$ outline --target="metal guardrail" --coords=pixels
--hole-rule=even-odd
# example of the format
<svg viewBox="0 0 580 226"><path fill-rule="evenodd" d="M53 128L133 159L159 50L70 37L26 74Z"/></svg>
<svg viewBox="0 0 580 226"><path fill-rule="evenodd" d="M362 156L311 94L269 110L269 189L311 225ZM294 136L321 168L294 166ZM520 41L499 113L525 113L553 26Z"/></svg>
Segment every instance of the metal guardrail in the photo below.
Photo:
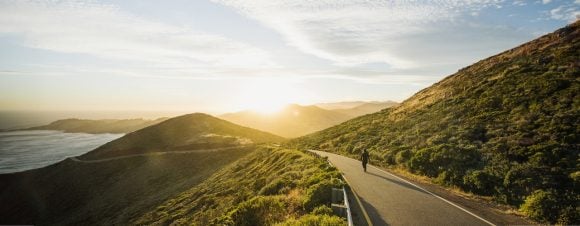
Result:
<svg viewBox="0 0 580 226"><path fill-rule="evenodd" d="M333 197L335 197L335 190L342 190L341 195L342 195L343 205L337 206L338 205L334 205L331 207L338 208L343 208L345 209L345 213L339 215L345 215L347 216L342 216L347 218L348 226L353 226L352 212L351 211L350 204L348 200L348 196L345 188L344 186L341 188L333 188ZM307 153L309 153L315 157L318 158L322 159L325 158L321 156L316 153L311 151L307 151ZM334 165L326 158L328 164L334 167ZM347 182L343 177L342 179L346 184ZM335 199L331 201L335 202Z"/></svg>
<svg viewBox="0 0 580 226"><path fill-rule="evenodd" d="M353 226L353 223L352 214L346 191L347 190L343 187L344 201L347 211L347 216L348 226Z"/></svg>

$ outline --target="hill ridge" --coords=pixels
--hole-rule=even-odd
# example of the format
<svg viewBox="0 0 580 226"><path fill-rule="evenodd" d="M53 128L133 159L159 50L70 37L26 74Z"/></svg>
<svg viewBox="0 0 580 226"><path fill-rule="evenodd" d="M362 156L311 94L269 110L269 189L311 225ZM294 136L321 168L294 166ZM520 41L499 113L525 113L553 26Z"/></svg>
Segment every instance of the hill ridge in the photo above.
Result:
<svg viewBox="0 0 580 226"><path fill-rule="evenodd" d="M124 155L166 151L179 151L188 150L220 148L232 146L239 146L240 144L278 142L284 141L281 137L265 132L235 124L204 113L193 113L172 118L160 123L128 134L116 140L110 142L79 157L84 160L108 157L115 157Z"/></svg>

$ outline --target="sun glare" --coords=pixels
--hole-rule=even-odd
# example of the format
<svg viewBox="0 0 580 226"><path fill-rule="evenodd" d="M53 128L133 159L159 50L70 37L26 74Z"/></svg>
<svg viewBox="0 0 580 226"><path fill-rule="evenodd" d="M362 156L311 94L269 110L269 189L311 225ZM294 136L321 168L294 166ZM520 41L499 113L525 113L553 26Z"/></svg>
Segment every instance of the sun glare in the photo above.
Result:
<svg viewBox="0 0 580 226"><path fill-rule="evenodd" d="M238 98L239 108L258 112L264 114L272 114L278 112L289 104L294 103L302 99L301 93L290 84L292 83L283 81L267 79L252 79L252 80L242 83L242 91Z"/></svg>

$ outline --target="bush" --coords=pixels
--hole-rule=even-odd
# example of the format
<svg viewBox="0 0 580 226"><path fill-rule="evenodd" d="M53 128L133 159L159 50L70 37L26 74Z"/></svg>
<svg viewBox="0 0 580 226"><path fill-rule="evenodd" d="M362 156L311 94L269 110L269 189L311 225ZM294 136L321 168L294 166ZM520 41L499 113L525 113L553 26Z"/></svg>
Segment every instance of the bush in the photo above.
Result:
<svg viewBox="0 0 580 226"><path fill-rule="evenodd" d="M555 195L551 191L537 190L530 195L526 197L524 204L519 208L524 214L533 219L542 222L555 222L558 218L558 201Z"/></svg>
<svg viewBox="0 0 580 226"><path fill-rule="evenodd" d="M312 214L317 215L333 215L332 209L329 207L325 205L323 205L316 207L312 212Z"/></svg>
<svg viewBox="0 0 580 226"><path fill-rule="evenodd" d="M333 184L325 180L324 182L316 184L307 190L306 198L303 203L304 207L308 212L314 209L314 207L321 205L330 205L332 196L332 189L334 186Z"/></svg>
<svg viewBox="0 0 580 226"><path fill-rule="evenodd" d="M495 181L491 175L484 171L480 170L475 170L473 171L469 171L463 178L463 188L468 191L481 195L492 195L494 191L494 187Z"/></svg>
<svg viewBox="0 0 580 226"><path fill-rule="evenodd" d="M396 154L395 161L398 164L403 164L408 161L411 157L412 155L411 151L407 150L402 150L404 151L401 151Z"/></svg>

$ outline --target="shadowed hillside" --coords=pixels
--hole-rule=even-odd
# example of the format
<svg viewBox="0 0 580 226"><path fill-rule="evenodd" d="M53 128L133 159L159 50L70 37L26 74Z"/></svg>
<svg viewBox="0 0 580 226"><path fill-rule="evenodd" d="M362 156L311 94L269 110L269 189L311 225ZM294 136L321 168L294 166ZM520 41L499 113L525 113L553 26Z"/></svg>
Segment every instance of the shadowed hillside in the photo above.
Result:
<svg viewBox="0 0 580 226"><path fill-rule="evenodd" d="M224 166L233 162L251 152L254 148L241 148L209 153L195 153L153 156L145 156L94 163L76 162L70 159L44 168L11 174L0 174L0 224L80 225L122 225L127 223L131 217L141 214L175 195L187 190L203 181Z"/></svg>
<svg viewBox="0 0 580 226"><path fill-rule="evenodd" d="M374 163L401 167L413 173L430 177L438 184L457 187L472 193L494 197L496 201L514 206L533 219L544 222L568 224L580 224L578 205L580 201L580 174L578 160L580 145L580 79L580 21L555 32L467 67L416 94L397 107L357 118L331 128L290 141L291 146L326 150L356 157L364 149L370 150Z"/></svg>
<svg viewBox="0 0 580 226"><path fill-rule="evenodd" d="M133 119L129 119L119 120L115 119L99 120L73 119L58 120L47 125L29 128L25 130L57 130L72 133L89 133L93 134L108 133L128 133L162 122L168 118L160 118L155 120Z"/></svg>
<svg viewBox="0 0 580 226"><path fill-rule="evenodd" d="M126 135L118 139L108 143L80 157L83 159L94 159L155 152L170 151L182 151L202 149L211 149L227 147L262 143L281 142L283 138L264 132L244 127L201 113L195 113L181 116L169 119L163 122Z"/></svg>

